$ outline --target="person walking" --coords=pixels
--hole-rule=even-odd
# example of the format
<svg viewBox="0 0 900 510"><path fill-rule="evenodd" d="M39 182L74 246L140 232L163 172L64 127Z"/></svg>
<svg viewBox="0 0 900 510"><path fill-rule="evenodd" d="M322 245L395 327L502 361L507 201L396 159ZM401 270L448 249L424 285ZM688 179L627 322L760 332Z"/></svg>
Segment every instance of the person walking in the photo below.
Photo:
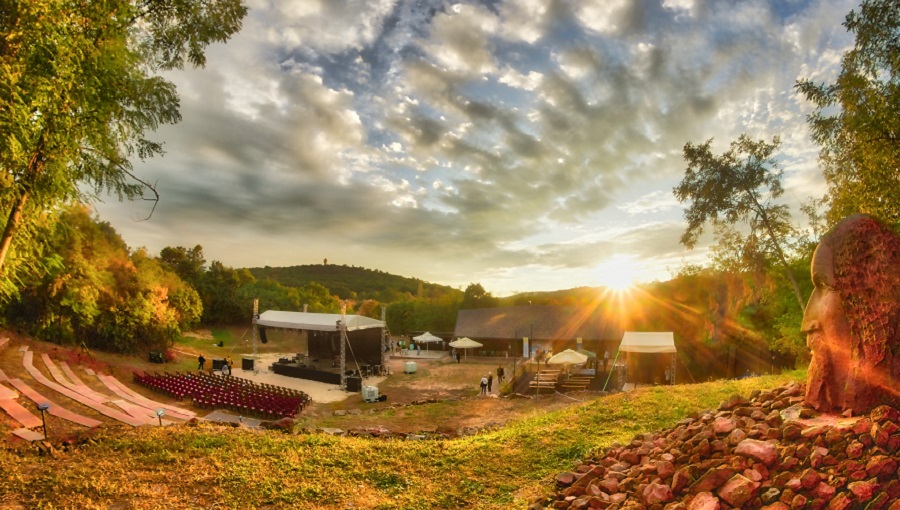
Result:
<svg viewBox="0 0 900 510"><path fill-rule="evenodd" d="M482 377L480 382L481 394L484 395L486 394L486 390L488 382L488 380L486 376Z"/></svg>
<svg viewBox="0 0 900 510"><path fill-rule="evenodd" d="M487 375L487 393L491 393L492 391L493 374L489 372Z"/></svg>

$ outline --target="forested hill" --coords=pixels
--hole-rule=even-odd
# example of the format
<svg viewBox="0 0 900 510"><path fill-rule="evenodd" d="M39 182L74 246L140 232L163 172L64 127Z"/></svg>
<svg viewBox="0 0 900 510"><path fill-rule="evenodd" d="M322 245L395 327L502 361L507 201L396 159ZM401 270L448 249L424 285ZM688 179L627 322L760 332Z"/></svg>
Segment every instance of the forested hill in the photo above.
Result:
<svg viewBox="0 0 900 510"><path fill-rule="evenodd" d="M463 291L451 287L425 282L419 279L400 276L381 271L346 265L318 264L281 267L248 268L252 275L259 280L271 279L283 285L293 287L301 287L312 282L318 283L329 289L331 293L343 299L352 298L374 298L384 302L391 302L406 294L417 297L435 298L444 295L457 295L460 299Z"/></svg>

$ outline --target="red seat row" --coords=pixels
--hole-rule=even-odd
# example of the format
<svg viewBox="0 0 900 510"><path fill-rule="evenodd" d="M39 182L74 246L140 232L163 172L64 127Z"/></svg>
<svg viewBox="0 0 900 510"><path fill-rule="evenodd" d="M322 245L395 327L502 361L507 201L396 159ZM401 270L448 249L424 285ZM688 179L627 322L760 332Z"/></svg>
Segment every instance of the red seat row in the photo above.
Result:
<svg viewBox="0 0 900 510"><path fill-rule="evenodd" d="M239 378L206 374L178 373L151 373L141 374L134 372L134 381L148 388L179 399L191 396L195 405L201 408L225 408L251 415L274 419L294 416L310 403L310 396L301 391L269 385L262 385Z"/></svg>

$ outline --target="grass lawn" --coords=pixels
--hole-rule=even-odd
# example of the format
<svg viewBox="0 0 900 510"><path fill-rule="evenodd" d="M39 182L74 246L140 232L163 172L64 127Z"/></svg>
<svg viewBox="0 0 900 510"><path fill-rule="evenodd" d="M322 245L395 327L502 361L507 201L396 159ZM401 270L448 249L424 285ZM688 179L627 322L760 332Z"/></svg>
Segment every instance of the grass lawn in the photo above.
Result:
<svg viewBox="0 0 900 510"><path fill-rule="evenodd" d="M585 455L614 443L630 441L636 434L667 428L692 413L713 408L732 394L748 395L753 389L765 389L806 378L800 371L780 375L688 385L643 388L633 392L602 397L547 412L536 406L533 412L502 427L471 436L449 440L404 441L310 435L294 435L209 425L131 429L109 428L97 441L52 457L39 456L31 449L0 449L0 501L14 508L183 508L418 509L453 508L500 509L524 507L533 498L551 491L555 473L569 469ZM410 419L436 419L459 410L458 403L445 403L404 408Z"/></svg>

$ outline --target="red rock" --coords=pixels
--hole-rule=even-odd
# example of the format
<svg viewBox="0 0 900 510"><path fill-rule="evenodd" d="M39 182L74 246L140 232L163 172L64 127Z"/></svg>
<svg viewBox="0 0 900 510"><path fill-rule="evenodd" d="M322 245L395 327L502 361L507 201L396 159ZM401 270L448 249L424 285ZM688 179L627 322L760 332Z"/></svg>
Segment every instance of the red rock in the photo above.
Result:
<svg viewBox="0 0 900 510"><path fill-rule="evenodd" d="M815 426L804 429L801 433L801 436L807 438L814 438L827 432L831 428L826 425L818 425L820 426Z"/></svg>
<svg viewBox="0 0 900 510"><path fill-rule="evenodd" d="M714 420L712 425L713 431L717 434L727 434L733 431L737 426L737 425L733 419L723 417L719 417Z"/></svg>
<svg viewBox="0 0 900 510"><path fill-rule="evenodd" d="M768 505L764 506L759 510L789 510L790 508L789 506L779 501Z"/></svg>
<svg viewBox="0 0 900 510"><path fill-rule="evenodd" d="M812 489L811 494L815 497L822 500L828 501L835 495L836 489L830 485L824 482L820 482L816 487Z"/></svg>
<svg viewBox="0 0 900 510"><path fill-rule="evenodd" d="M776 447L771 443L750 439L745 439L735 447L734 453L752 458L768 466L773 465L778 459L778 453Z"/></svg>
<svg viewBox="0 0 900 510"><path fill-rule="evenodd" d="M691 494L697 494L701 492L707 492L716 489L725 484L735 473L733 469L726 467L714 468L709 470L694 483L690 488Z"/></svg>
<svg viewBox="0 0 900 510"><path fill-rule="evenodd" d="M596 485L607 494L615 494L618 490L618 480L614 478L605 478Z"/></svg>
<svg viewBox="0 0 900 510"><path fill-rule="evenodd" d="M688 507L688 510L720 510L720 501L711 492L701 492L695 496Z"/></svg>
<svg viewBox="0 0 900 510"><path fill-rule="evenodd" d="M616 494L610 495L610 503L614 504L618 504L624 502L628 497L628 495L624 493L618 493Z"/></svg>
<svg viewBox="0 0 900 510"><path fill-rule="evenodd" d="M640 456L635 452L631 450L624 450L619 456L619 460L627 463L633 466L639 464L640 460Z"/></svg>
<svg viewBox="0 0 900 510"><path fill-rule="evenodd" d="M665 503L674 500L674 495L671 489L668 485L662 484L650 483L642 492L642 498L645 504L651 505L659 503Z"/></svg>
<svg viewBox="0 0 900 510"><path fill-rule="evenodd" d="M853 459L857 459L862 456L864 447L859 441L854 441L848 445L845 452L848 458Z"/></svg>
<svg viewBox="0 0 900 510"><path fill-rule="evenodd" d="M578 487L585 487L592 481L602 476L605 472L605 468L599 465L595 465L591 470L586 473L582 475L574 482L573 486Z"/></svg>
<svg viewBox="0 0 900 510"><path fill-rule="evenodd" d="M804 507L807 503L807 498L800 494L796 494L793 498L790 505L791 509L800 509Z"/></svg>
<svg viewBox="0 0 900 510"><path fill-rule="evenodd" d="M847 487L859 501L864 502L869 501L879 489L880 485L864 481L857 481L849 483Z"/></svg>
<svg viewBox="0 0 900 510"><path fill-rule="evenodd" d="M669 461L662 460L657 463L656 468L657 475L662 479L665 480L674 474L675 470L675 467L673 463Z"/></svg>
<svg viewBox="0 0 900 510"><path fill-rule="evenodd" d="M575 475L570 472L565 472L557 475L556 479L557 485L565 487L570 486L575 480Z"/></svg>
<svg viewBox="0 0 900 510"><path fill-rule="evenodd" d="M818 485L822 478L820 474L816 471L812 469L807 469L801 474L800 479L801 484L804 489L810 489Z"/></svg>
<svg viewBox="0 0 900 510"><path fill-rule="evenodd" d="M866 471L870 476L885 477L896 475L897 469L897 462L892 458L881 455L874 455L866 465Z"/></svg>
<svg viewBox="0 0 900 510"><path fill-rule="evenodd" d="M755 482L759 482L764 478L759 472L754 469L744 469L743 476Z"/></svg>
<svg viewBox="0 0 900 510"><path fill-rule="evenodd" d="M676 471L673 475L671 485L670 485L674 493L678 494L689 484L691 478L689 472L683 468Z"/></svg>
<svg viewBox="0 0 900 510"><path fill-rule="evenodd" d="M857 435L867 433L871 429L872 423L868 418L862 418L855 423L851 429L853 433Z"/></svg>
<svg viewBox="0 0 900 510"><path fill-rule="evenodd" d="M719 497L731 505L737 507L741 507L747 502L755 498L759 490L760 484L749 479L741 475L736 474L721 487L718 492Z"/></svg>
<svg viewBox="0 0 900 510"><path fill-rule="evenodd" d="M890 406L883 405L874 408L870 413L870 419L877 422L886 420L896 422L900 421L900 411Z"/></svg>
<svg viewBox="0 0 900 510"><path fill-rule="evenodd" d="M852 502L850 497L845 493L840 493L834 498L830 501L828 506L829 510L846 510L852 508Z"/></svg>
<svg viewBox="0 0 900 510"><path fill-rule="evenodd" d="M800 437L802 432L802 428L798 425L794 423L787 423L782 429L783 435L783 439L791 441Z"/></svg>

